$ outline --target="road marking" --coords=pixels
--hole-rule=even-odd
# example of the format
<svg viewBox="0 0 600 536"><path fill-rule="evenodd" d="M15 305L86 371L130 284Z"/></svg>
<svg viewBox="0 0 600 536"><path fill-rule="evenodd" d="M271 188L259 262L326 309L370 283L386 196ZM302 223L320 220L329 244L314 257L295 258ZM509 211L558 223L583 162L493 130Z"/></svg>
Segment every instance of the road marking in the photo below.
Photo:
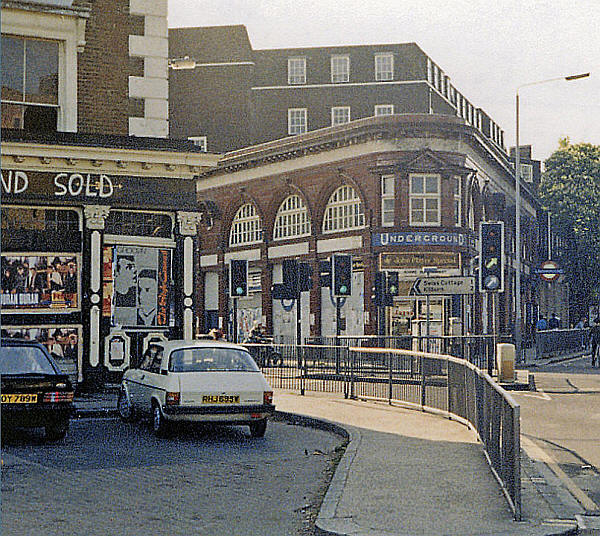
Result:
<svg viewBox="0 0 600 536"><path fill-rule="evenodd" d="M558 463L544 450L528 438L521 435L521 441L522 447L530 458L541 461L547 465L550 469L567 488L571 495L588 511L594 511L598 510L598 505L587 496L566 474L560 467Z"/></svg>
<svg viewBox="0 0 600 536"><path fill-rule="evenodd" d="M536 398L548 401L552 400L552 398L546 393L541 389L538 389L536 393L522 393L524 397L525 396Z"/></svg>

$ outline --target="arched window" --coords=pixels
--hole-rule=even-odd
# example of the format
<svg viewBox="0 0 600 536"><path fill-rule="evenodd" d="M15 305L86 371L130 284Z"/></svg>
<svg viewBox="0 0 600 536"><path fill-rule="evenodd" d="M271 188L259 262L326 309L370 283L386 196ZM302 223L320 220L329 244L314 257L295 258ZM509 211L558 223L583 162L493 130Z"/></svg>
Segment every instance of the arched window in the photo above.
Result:
<svg viewBox="0 0 600 536"><path fill-rule="evenodd" d="M285 199L279 208L276 217L273 236L275 240L306 236L311 234L311 225L307 208L302 198L297 195L291 195Z"/></svg>
<svg viewBox="0 0 600 536"><path fill-rule="evenodd" d="M331 196L325 209L323 228L324 233L361 228L365 225L364 211L361 200L355 191L351 186L345 185L337 189Z"/></svg>
<svg viewBox="0 0 600 536"><path fill-rule="evenodd" d="M233 220L231 228L229 245L234 246L260 243L263 238L262 223L254 205L250 203L240 207Z"/></svg>

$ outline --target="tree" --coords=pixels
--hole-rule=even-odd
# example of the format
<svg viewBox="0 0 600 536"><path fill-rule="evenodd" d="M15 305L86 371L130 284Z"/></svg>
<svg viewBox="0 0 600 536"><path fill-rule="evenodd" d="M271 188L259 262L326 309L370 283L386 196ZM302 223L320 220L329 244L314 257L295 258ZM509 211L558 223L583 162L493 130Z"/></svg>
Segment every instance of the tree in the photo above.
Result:
<svg viewBox="0 0 600 536"><path fill-rule="evenodd" d="M546 161L539 188L539 194L543 205L552 215L553 230L564 236L566 248L562 256L559 260L565 269L573 301L579 305L578 315L586 314L591 300L597 296L600 289L600 147L587 143L571 144L568 138L559 140L559 148Z"/></svg>

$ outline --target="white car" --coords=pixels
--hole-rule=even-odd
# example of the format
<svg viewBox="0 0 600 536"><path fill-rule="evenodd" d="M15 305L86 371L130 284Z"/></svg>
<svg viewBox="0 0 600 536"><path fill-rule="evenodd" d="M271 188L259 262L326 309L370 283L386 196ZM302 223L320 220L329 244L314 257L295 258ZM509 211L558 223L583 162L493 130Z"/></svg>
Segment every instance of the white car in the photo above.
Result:
<svg viewBox="0 0 600 536"><path fill-rule="evenodd" d="M232 424L249 426L252 437L264 437L267 425L267 418L274 413L273 392L252 357L244 347L230 343L205 340L178 340L151 344L145 353L140 367L126 370L121 383L118 401L118 410L122 420L130 422L143 414L151 414L153 431L159 436L166 436L175 423L187 422Z"/></svg>

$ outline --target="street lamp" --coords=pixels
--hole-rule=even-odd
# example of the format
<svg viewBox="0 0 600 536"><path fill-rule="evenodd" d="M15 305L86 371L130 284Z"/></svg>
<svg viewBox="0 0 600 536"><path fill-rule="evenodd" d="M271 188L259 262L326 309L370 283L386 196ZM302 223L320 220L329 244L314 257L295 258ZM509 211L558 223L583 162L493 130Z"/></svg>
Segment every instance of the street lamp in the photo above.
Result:
<svg viewBox="0 0 600 536"><path fill-rule="evenodd" d="M196 61L188 56L185 56L182 58L169 59L168 64L169 68L176 70L188 70L195 69L197 65Z"/></svg>
<svg viewBox="0 0 600 536"><path fill-rule="evenodd" d="M520 168L519 110L519 90L525 87L563 80L567 81L571 81L589 77L590 73L584 73L554 78L523 84L517 87L516 92L516 131L515 174L515 268L516 272L515 287L515 338L516 358L520 361L522 357L522 338L521 329L522 325L521 304L521 243L520 220L520 181L521 177Z"/></svg>

